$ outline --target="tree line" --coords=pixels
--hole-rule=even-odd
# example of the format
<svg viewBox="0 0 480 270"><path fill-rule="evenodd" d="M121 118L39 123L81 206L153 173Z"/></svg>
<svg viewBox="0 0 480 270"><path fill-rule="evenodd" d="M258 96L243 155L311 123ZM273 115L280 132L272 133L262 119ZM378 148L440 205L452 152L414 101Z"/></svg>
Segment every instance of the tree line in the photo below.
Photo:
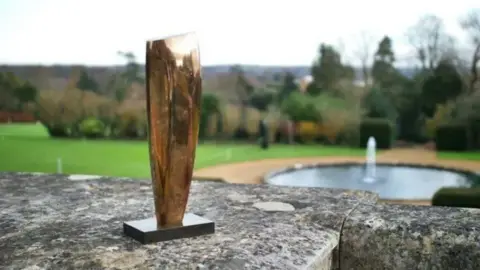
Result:
<svg viewBox="0 0 480 270"><path fill-rule="evenodd" d="M284 75L284 86L279 93L283 97L287 96L281 107L284 113L294 121L313 121L322 122L328 113L322 107L349 109L353 117L357 115L370 118L387 118L397 127L397 138L410 141L425 141L433 138L435 126L447 123L459 123L467 125L474 125L480 121L480 98L478 69L480 58L480 10L473 10L461 20L460 24L469 37L469 43L461 50L454 37L447 32L441 19L434 15L427 15L406 31L416 63L413 74L403 74L396 66L397 58L394 47L394 42L387 34L378 41L375 49L372 45L374 41L362 32L362 42L357 50L352 50L360 60L363 80L363 85L356 84L353 67L343 60L340 51L330 44L321 44L318 51L318 56L311 69L313 80L308 86L305 93L299 93L298 88L293 85L291 75Z"/></svg>
<svg viewBox="0 0 480 270"><path fill-rule="evenodd" d="M230 69L232 92L240 109L238 124L234 137L241 138L251 137L246 127L249 120L248 109L255 108L267 119L275 113L281 113L283 119L295 122L312 122L322 124L322 132L330 141L342 138L348 141L358 139L358 125L362 118L386 118L396 126L397 138L409 141L425 141L431 139L436 126L451 122L472 125L480 121L480 102L478 64L480 60L480 11L472 10L459 22L469 39L469 43L462 46L448 33L441 19L434 15L426 15L406 31L407 36L415 62L413 74L404 74L396 67L399 57L395 53L395 42L387 35L375 40L366 32L359 34L359 44L349 44L353 48L349 52L360 60L363 85L358 83L354 67L345 60L345 51L331 44L321 43L315 60L310 70L312 81L303 89L292 72L279 73L262 80L261 86L253 83L238 64ZM127 62L122 69L110 76L106 85L102 86L84 69L78 68L63 91L49 90L38 91L32 84L20 80L10 73L0 74L0 110L21 110L28 104L34 104L36 115L53 136L81 136L89 129L96 130L89 136L146 137L146 126L144 93L145 81L141 67L131 52L118 52ZM202 123L206 123L210 117L222 114L222 106L229 101L219 99L212 91L205 91L202 113ZM222 131L221 117L217 117L217 133ZM282 129L280 121L274 131L278 133Z"/></svg>

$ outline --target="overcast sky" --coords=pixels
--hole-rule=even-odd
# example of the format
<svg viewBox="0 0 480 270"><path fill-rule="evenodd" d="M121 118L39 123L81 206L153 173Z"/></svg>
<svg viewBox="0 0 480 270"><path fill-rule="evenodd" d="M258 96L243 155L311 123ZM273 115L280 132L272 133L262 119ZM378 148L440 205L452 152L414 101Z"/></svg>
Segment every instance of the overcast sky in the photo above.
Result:
<svg viewBox="0 0 480 270"><path fill-rule="evenodd" d="M433 13L443 19L450 33L462 39L462 33L458 25L459 18L471 9L480 7L480 0L437 1L431 0L402 1L374 0L355 1L351 0L322 1L316 0L244 0L240 1L226 0L222 1L206 0L133 0L129 1L111 0L0 0L0 63L63 64L78 63L92 65L106 65L123 63L123 59L116 54L118 50L133 51L142 63L146 40L194 30L199 34L202 65L219 64L300 65L310 65L314 58L319 44L325 42L337 45L343 44L343 51L351 55L350 61L355 61L353 54L360 31L366 31L378 38L386 34L390 35L394 40L397 53L406 56L409 49L404 37L406 29L415 23L422 14Z"/></svg>

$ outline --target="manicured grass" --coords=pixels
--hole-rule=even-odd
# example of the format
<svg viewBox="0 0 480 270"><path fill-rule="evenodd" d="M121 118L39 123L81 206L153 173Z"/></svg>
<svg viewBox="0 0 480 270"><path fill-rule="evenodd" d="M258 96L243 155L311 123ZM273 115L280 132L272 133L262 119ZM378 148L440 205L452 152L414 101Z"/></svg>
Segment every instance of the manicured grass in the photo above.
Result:
<svg viewBox="0 0 480 270"><path fill-rule="evenodd" d="M43 125L39 124L0 124L0 140L2 140L2 137L9 137L13 136L18 137L29 137L44 138L48 138L49 136L46 129Z"/></svg>
<svg viewBox="0 0 480 270"><path fill-rule="evenodd" d="M478 152L441 152L437 154L438 157L442 159L462 160L466 160L479 161L480 163L480 151L476 151Z"/></svg>
<svg viewBox="0 0 480 270"><path fill-rule="evenodd" d="M104 140L94 141L90 140L50 139L43 125L19 124L0 124L0 171L49 172L57 172L57 159L61 159L63 173L76 174L89 174L132 177L149 177L148 144L144 141L114 141ZM195 168L201 168L224 163L228 163L275 158L313 157L318 156L364 156L366 150L316 145L273 145L267 150L260 149L257 145L251 144L228 143L216 144L211 142L200 144L197 149ZM439 158L446 159L469 160L480 160L480 152L471 152L469 153L438 153Z"/></svg>
<svg viewBox="0 0 480 270"><path fill-rule="evenodd" d="M62 159L62 172L73 174L91 174L115 176L142 177L150 177L147 142L133 141L114 141L102 140L96 141L88 140L52 139L48 137L44 128L40 125L8 124L10 125L0 125L0 171L51 172L57 172L57 159ZM237 144L233 143L227 144L203 143L198 146L195 167L200 168L225 163L274 158L325 156L361 156L365 154L365 150L336 147L328 147L317 145L272 145L270 149L264 151L254 144Z"/></svg>

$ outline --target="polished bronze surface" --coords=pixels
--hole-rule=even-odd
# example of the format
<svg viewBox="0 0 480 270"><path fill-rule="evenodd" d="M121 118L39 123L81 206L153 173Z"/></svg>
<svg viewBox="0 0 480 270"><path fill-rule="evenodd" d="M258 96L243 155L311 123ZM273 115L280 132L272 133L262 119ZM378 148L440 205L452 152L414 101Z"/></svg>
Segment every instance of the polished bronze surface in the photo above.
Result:
<svg viewBox="0 0 480 270"><path fill-rule="evenodd" d="M187 237L191 237L214 233L215 229L214 222L190 213L185 214L192 177L198 135L201 97L201 71L198 46L195 34L191 33L147 42L146 67L147 110L149 129L149 150L155 209L155 218L125 222L123 228L125 234L143 243L149 243Z"/></svg>
<svg viewBox="0 0 480 270"><path fill-rule="evenodd" d="M197 39L195 33L189 33L160 40L148 41L146 51L146 75L147 109L149 128L149 146L156 219L158 227L170 227L181 226L187 204L195 157L195 153L198 137L201 95L201 71Z"/></svg>

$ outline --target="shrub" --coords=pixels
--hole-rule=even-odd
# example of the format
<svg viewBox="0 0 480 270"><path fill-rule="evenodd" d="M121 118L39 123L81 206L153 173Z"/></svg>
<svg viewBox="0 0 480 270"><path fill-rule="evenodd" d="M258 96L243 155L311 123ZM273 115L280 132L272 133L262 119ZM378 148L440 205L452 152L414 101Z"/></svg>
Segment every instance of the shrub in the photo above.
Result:
<svg viewBox="0 0 480 270"><path fill-rule="evenodd" d="M473 149L480 149L480 90L472 94L463 96L456 101L453 115L455 123L462 123L470 127L470 132L470 147Z"/></svg>
<svg viewBox="0 0 480 270"><path fill-rule="evenodd" d="M338 109L329 109L329 110L322 112L323 117L323 121L320 125L319 132L319 137L323 139L321 143L336 144L341 144L345 145L358 146L358 121L355 116L348 111L342 111Z"/></svg>
<svg viewBox="0 0 480 270"><path fill-rule="evenodd" d="M200 116L199 137L203 138L207 136L207 130L208 132L211 117L219 113L220 113L220 102L216 95L215 95L211 93L206 93L202 95L201 108Z"/></svg>
<svg viewBox="0 0 480 270"><path fill-rule="evenodd" d="M222 108L221 112L223 127L223 136L221 136L229 139L234 138L239 126L240 126L241 106L230 104L225 104ZM258 122L261 118L260 113L256 110L252 108L247 108L247 123L246 129L249 134L254 134L256 131Z"/></svg>
<svg viewBox="0 0 480 270"><path fill-rule="evenodd" d="M223 118L221 114L217 114L215 118L214 119L215 127L215 131L216 135L221 134L223 133L224 127Z"/></svg>
<svg viewBox="0 0 480 270"><path fill-rule="evenodd" d="M280 110L271 107L264 117L261 119L265 120L267 127L267 137L269 142L273 142L275 140L276 130L279 128L282 117Z"/></svg>
<svg viewBox="0 0 480 270"><path fill-rule="evenodd" d="M468 129L466 125L458 124L447 124L437 127L435 135L436 149L439 151L466 151L469 145L468 138L469 138L468 133Z"/></svg>
<svg viewBox="0 0 480 270"><path fill-rule="evenodd" d="M203 115L201 116L200 121L199 137L202 138L201 133L203 128L206 130L202 131L205 132L204 135L205 138L222 138L224 134L223 133L223 118L221 114L212 114L208 119L204 118L202 120ZM202 124L206 125L203 127Z"/></svg>
<svg viewBox="0 0 480 270"><path fill-rule="evenodd" d="M235 131L233 137L235 138L233 139L245 140L249 138L249 133L246 128L242 127L238 127Z"/></svg>
<svg viewBox="0 0 480 270"><path fill-rule="evenodd" d="M473 150L480 150L480 120L474 121L476 122L471 123L472 145Z"/></svg>
<svg viewBox="0 0 480 270"><path fill-rule="evenodd" d="M395 118L396 113L394 105L392 103L385 93L386 92L385 88L384 91L374 88L368 91L363 100L363 105L366 109L367 117L378 118L387 118L391 119Z"/></svg>
<svg viewBox="0 0 480 270"><path fill-rule="evenodd" d="M63 91L47 90L42 90L37 98L36 115L37 113L38 118L47 129L50 135L54 137L63 137L70 136L73 127L82 117L82 112L81 91L77 89L67 89Z"/></svg>
<svg viewBox="0 0 480 270"><path fill-rule="evenodd" d="M104 124L113 118L115 105L110 99L92 92L85 92L78 89L68 88L62 91L54 90L44 90L39 92L35 106L35 113L37 117L48 130L51 136L61 136L59 137L79 135L77 131L80 133L80 125L85 118L92 117L99 119Z"/></svg>
<svg viewBox="0 0 480 270"><path fill-rule="evenodd" d="M141 100L124 100L121 105L117 109L116 118L113 124L113 134L115 137L137 139L146 139L147 135L147 122L146 103Z"/></svg>
<svg viewBox="0 0 480 270"><path fill-rule="evenodd" d="M420 98L423 102L422 107L425 114L430 117L434 115L437 108L436 104L443 104L458 97L462 92L464 87L462 78L457 69L450 61L440 61L437 66L433 71L431 75L427 77L423 84Z"/></svg>
<svg viewBox="0 0 480 270"><path fill-rule="evenodd" d="M209 123L209 119L210 115L207 114L207 112L202 111L201 110L200 115L199 131L198 135L200 139L204 138L205 137L208 129Z"/></svg>
<svg viewBox="0 0 480 270"><path fill-rule="evenodd" d="M293 92L281 103L281 111L291 119L291 120L296 122L301 121L320 121L320 116L317 109L316 99L309 95L297 92Z"/></svg>
<svg viewBox="0 0 480 270"><path fill-rule="evenodd" d="M278 143L278 142L289 143L290 141L290 136L294 137L296 132L295 129L295 125L292 121L286 120L281 120L283 121L279 121L277 126L275 130L275 137L274 141Z"/></svg>
<svg viewBox="0 0 480 270"><path fill-rule="evenodd" d="M139 114L135 112L127 111L128 112L123 112L119 114L113 124L113 136L119 138L126 138L133 139L142 138L142 139L146 138L146 134L147 124L145 120Z"/></svg>
<svg viewBox="0 0 480 270"><path fill-rule="evenodd" d="M47 131L50 137L68 137L69 135L69 130L65 125L61 124L57 124L53 123L53 124L46 126Z"/></svg>
<svg viewBox="0 0 480 270"><path fill-rule="evenodd" d="M369 137L374 137L376 141L377 148L382 149L389 149L392 144L394 132L393 127L391 123L388 119L374 118L368 118L363 120L360 124L360 147L366 147Z"/></svg>
<svg viewBox="0 0 480 270"><path fill-rule="evenodd" d="M352 123L351 125L347 126L338 133L335 140L335 145L341 145L354 147L358 146L359 142L359 124L357 123Z"/></svg>
<svg viewBox="0 0 480 270"><path fill-rule="evenodd" d="M296 134L301 142L306 143L314 142L319 136L320 134L319 130L320 126L315 122L306 121L302 121L297 123L295 129L297 131Z"/></svg>
<svg viewBox="0 0 480 270"><path fill-rule="evenodd" d="M91 117L81 121L79 129L80 129L80 133L84 136L88 138L96 138L103 137L105 133L105 126L103 122L96 118L92 117Z"/></svg>
<svg viewBox="0 0 480 270"><path fill-rule="evenodd" d="M267 111L268 107L272 104L275 98L276 92L275 90L270 89L266 88L268 89L257 89L253 92L249 98L249 104L253 107L260 111Z"/></svg>
<svg viewBox="0 0 480 270"><path fill-rule="evenodd" d="M235 134L236 135L245 138L245 134L240 134L238 133L246 131L249 135L255 135L258 131L258 122L266 117L261 112L256 109L252 108L247 108L247 120L245 129L239 131L241 110L241 106L230 104L226 104L222 106L220 115L221 119L216 118L217 128L216 126L217 133L219 133L217 137L228 139L235 138ZM272 112L269 111L267 123L269 128L269 136L271 141L276 133L274 131L277 126L278 116L276 111ZM218 121L221 121L220 128L219 128Z"/></svg>
<svg viewBox="0 0 480 270"><path fill-rule="evenodd" d="M19 78L12 72L0 72L0 109L10 111L14 111L22 110L23 105L27 103L35 101L37 94L37 89L31 84L27 81L24 81Z"/></svg>
<svg viewBox="0 0 480 270"><path fill-rule="evenodd" d="M435 113L432 118L427 118L425 122L424 131L425 134L428 139L434 139L436 130L440 125L443 125L447 123L451 120L451 114L453 109L453 105L449 103L447 104L443 104L437 105L437 107Z"/></svg>
<svg viewBox="0 0 480 270"><path fill-rule="evenodd" d="M322 143L333 144L340 144L354 146L358 146L359 131L358 127L362 113L362 108L358 104L358 97L352 96L351 92L345 89L345 93L341 93L342 98L336 97L329 94L321 94L315 98L315 102L318 112L321 117L320 132L318 139L321 139Z"/></svg>
<svg viewBox="0 0 480 270"><path fill-rule="evenodd" d="M432 199L432 205L437 206L461 207L472 208L480 208L480 188L476 187L477 188L442 188L437 191L434 195Z"/></svg>
<svg viewBox="0 0 480 270"><path fill-rule="evenodd" d="M314 141L327 144L341 144L358 146L358 126L362 111L360 106L354 106L359 103L355 98L346 94L341 98L335 96L331 94L325 93L315 96L311 96L299 93L295 93L290 95L286 101L282 105L282 111L292 119L297 121L295 139L302 142L309 142ZM278 134L279 139L283 134Z"/></svg>

